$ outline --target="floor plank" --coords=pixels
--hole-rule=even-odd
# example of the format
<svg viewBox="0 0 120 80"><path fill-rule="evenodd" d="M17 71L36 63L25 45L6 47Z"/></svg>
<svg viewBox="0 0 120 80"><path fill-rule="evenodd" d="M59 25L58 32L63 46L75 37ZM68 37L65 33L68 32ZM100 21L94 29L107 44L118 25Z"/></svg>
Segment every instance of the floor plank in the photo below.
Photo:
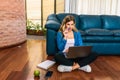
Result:
<svg viewBox="0 0 120 80"><path fill-rule="evenodd" d="M40 70L41 74L40 75L40 79L38 80L45 80L44 77L46 71L42 69L36 67L36 65L43 61L47 59L51 59L53 57L47 57L46 52L46 41L44 40L26 40L28 41L24 43L17 46L12 47L4 49L0 49L0 80L35 80L33 74L35 69ZM66 79L73 80L120 80L120 56L100 56L91 64L90 64L92 68L92 72L90 73L88 73L78 70L73 71L69 73L61 73L57 71L57 68L58 64L56 64L49 69L53 71L53 75L47 80L68 80Z"/></svg>

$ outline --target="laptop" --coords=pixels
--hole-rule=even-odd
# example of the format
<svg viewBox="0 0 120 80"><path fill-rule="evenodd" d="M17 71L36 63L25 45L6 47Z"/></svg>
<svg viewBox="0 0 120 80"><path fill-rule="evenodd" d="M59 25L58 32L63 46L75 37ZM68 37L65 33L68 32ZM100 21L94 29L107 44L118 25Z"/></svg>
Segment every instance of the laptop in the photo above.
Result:
<svg viewBox="0 0 120 80"><path fill-rule="evenodd" d="M72 46L74 47L69 47L69 49L68 54L67 52L65 56L67 57L65 58L71 58L84 57L88 56L91 52L92 50L92 46Z"/></svg>

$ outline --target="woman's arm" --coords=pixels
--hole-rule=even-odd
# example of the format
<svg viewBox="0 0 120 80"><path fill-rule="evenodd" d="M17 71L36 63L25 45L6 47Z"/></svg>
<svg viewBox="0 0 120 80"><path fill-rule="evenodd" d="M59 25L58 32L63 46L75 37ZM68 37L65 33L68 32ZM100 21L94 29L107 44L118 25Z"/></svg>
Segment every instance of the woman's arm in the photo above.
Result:
<svg viewBox="0 0 120 80"><path fill-rule="evenodd" d="M62 33L60 32L58 32L57 35L57 46L60 51L63 51L66 43L66 41L63 37Z"/></svg>

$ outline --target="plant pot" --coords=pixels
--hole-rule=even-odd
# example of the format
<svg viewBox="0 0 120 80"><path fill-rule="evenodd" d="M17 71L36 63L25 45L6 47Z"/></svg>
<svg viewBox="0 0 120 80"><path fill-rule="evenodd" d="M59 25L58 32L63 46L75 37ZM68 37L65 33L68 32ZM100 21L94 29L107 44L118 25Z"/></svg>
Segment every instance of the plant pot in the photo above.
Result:
<svg viewBox="0 0 120 80"><path fill-rule="evenodd" d="M44 31L38 30L40 31L34 30L27 30L27 34L31 35L35 35L44 36Z"/></svg>
<svg viewBox="0 0 120 80"><path fill-rule="evenodd" d="M43 36L44 36L44 32L40 30L38 31L36 31L36 35Z"/></svg>
<svg viewBox="0 0 120 80"><path fill-rule="evenodd" d="M27 30L27 34L31 35L35 35L36 34L36 30Z"/></svg>

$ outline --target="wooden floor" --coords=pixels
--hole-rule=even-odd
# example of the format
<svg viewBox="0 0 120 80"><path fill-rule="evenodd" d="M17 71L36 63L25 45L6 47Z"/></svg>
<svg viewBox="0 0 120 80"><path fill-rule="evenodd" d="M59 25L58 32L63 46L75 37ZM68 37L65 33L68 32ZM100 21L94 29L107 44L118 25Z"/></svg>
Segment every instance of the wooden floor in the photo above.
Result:
<svg viewBox="0 0 120 80"><path fill-rule="evenodd" d="M46 72L47 71L37 68L36 65L41 62L47 58L46 51L46 45L45 40L27 40L27 42L18 46L13 47L5 49L0 49L0 80L35 80L33 74L34 70L40 70L41 74L40 75L40 79L38 80L45 80L44 77L44 76ZM120 80L120 56L100 56L91 64L90 64L92 68L92 72L90 73L88 73L78 70L73 71L69 73L61 73L57 71L57 64L50 68L53 72L53 73L52 77L47 80Z"/></svg>

